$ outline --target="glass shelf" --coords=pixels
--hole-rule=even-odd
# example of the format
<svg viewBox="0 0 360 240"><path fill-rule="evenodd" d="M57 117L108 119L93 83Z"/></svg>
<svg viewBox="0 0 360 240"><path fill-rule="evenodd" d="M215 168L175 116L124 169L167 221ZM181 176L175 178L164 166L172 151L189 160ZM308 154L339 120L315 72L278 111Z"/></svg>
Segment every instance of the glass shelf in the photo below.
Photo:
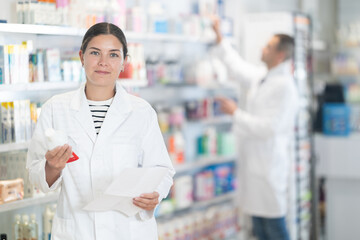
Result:
<svg viewBox="0 0 360 240"><path fill-rule="evenodd" d="M195 201L190 207L182 209L175 209L174 212L163 214L155 217L161 221L159 222L176 217L179 213L189 210L200 209L212 206L212 205L216 205L221 203L229 201L234 200L238 192L234 191L230 191L232 192L225 193L221 195L217 196L212 199L200 201Z"/></svg>
<svg viewBox="0 0 360 240"><path fill-rule="evenodd" d="M59 193L50 193L42 197L28 198L21 200L16 201L2 204L0 206L0 213L19 209L36 205L58 201L57 200L59 196Z"/></svg>
<svg viewBox="0 0 360 240"><path fill-rule="evenodd" d="M29 143L28 141L26 142L18 143L14 143L0 144L0 153L5 152L15 151L20 150L26 150L28 147Z"/></svg>
<svg viewBox="0 0 360 240"><path fill-rule="evenodd" d="M225 116L218 116L207 118L202 119L188 120L187 119L186 124L199 124L210 125L227 124L231 124L233 121L232 117L228 115L223 115Z"/></svg>
<svg viewBox="0 0 360 240"><path fill-rule="evenodd" d="M0 32L5 33L13 33L43 35L71 36L83 37L87 29L82 29L78 28L62 26L45 25L25 24L18 24L4 23L0 23ZM215 39L206 39L201 37L197 37L178 34L172 34L150 33L139 33L135 32L125 31L125 34L128 41L160 41L183 42L206 43L214 42Z"/></svg>
<svg viewBox="0 0 360 240"><path fill-rule="evenodd" d="M237 156L214 156L210 157L199 157L196 161L192 162L190 162L178 165L174 165L174 167L177 173L182 172L184 172L198 168L204 167L212 165L234 161L235 161L236 157Z"/></svg>

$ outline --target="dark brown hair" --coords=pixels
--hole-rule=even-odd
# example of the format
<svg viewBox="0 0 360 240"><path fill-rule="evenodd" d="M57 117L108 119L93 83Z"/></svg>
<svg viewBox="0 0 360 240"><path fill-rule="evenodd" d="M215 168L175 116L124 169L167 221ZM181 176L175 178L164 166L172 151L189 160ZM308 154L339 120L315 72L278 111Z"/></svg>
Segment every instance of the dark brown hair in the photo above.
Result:
<svg viewBox="0 0 360 240"><path fill-rule="evenodd" d="M128 50L127 47L127 42L125 36L123 32L120 28L113 24L112 23L102 22L103 23L98 23L89 28L85 34L83 38L82 43L80 50L84 53L86 49L88 44L92 39L93 38L100 35L112 35L116 37L121 43L123 47L124 60L127 55Z"/></svg>
<svg viewBox="0 0 360 240"><path fill-rule="evenodd" d="M274 36L279 38L279 42L277 48L278 51L281 51L285 53L285 58L286 60L292 58L294 55L294 51L295 43L294 38L288 35L284 34L275 34Z"/></svg>

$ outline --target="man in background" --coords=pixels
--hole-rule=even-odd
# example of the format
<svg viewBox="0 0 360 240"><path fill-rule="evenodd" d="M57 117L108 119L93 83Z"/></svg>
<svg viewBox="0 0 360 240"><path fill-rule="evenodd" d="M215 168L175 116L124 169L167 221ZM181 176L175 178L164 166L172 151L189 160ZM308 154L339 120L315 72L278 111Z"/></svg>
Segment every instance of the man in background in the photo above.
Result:
<svg viewBox="0 0 360 240"><path fill-rule="evenodd" d="M245 106L242 110L233 100L223 97L218 97L222 111L233 117L233 130L238 139L238 149L240 154L239 163L239 179L240 205L243 211L252 217L253 232L259 240L289 240L289 234L286 226L287 202L291 161L291 143L294 139L294 128L296 115L298 107L298 95L296 85L293 78L291 62L294 50L294 38L284 34L277 34L272 37L262 51L262 61L266 64L267 70L253 65L243 60L236 50L221 36L219 25L219 19L215 18L213 25L217 44L213 52L223 62L227 69L230 77L239 83L244 94L247 94Z"/></svg>

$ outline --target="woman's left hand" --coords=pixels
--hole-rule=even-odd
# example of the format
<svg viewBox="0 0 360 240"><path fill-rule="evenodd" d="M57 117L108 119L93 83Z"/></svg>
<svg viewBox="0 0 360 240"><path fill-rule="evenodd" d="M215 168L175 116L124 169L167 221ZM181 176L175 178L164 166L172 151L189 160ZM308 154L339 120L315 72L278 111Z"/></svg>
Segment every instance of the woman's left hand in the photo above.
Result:
<svg viewBox="0 0 360 240"><path fill-rule="evenodd" d="M140 197L137 197L133 199L133 204L145 210L153 210L159 202L158 197L159 199L159 193L155 192L151 193L149 193L141 194Z"/></svg>

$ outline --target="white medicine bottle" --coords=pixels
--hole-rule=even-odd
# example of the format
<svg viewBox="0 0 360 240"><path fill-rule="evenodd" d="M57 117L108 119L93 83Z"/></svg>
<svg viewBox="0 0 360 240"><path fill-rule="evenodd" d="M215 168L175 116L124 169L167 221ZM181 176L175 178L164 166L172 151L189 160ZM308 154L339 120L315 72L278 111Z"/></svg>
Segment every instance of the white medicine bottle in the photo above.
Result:
<svg viewBox="0 0 360 240"><path fill-rule="evenodd" d="M15 220L13 226L13 234L14 238L12 239L17 240L22 240L22 230L21 221L21 217L18 213L16 216L15 214Z"/></svg>
<svg viewBox="0 0 360 240"><path fill-rule="evenodd" d="M31 240L30 233L31 232L29 224L29 216L25 214L22 217L22 225L21 223L22 229L22 240Z"/></svg>
<svg viewBox="0 0 360 240"><path fill-rule="evenodd" d="M35 214L31 214L30 219L29 227L30 231L30 239L33 240L38 240L38 224L36 220L36 216Z"/></svg>

